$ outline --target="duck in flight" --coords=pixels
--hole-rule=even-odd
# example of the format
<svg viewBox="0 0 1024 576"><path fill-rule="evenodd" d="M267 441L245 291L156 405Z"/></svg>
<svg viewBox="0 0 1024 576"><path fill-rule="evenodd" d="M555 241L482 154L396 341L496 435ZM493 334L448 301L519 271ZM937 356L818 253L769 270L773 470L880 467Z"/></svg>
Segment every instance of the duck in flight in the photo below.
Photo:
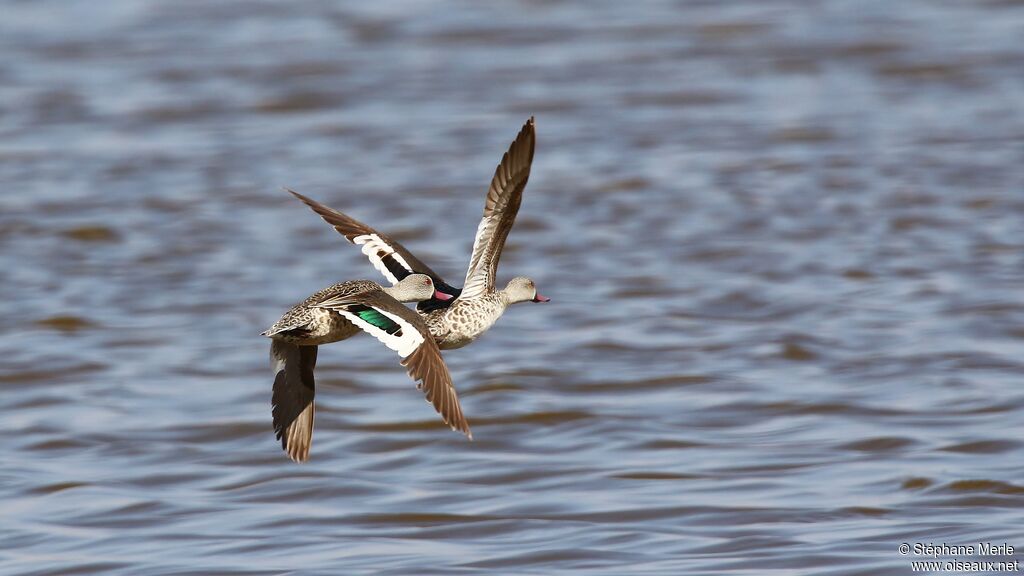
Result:
<svg viewBox="0 0 1024 576"><path fill-rule="evenodd" d="M476 339L493 325L509 305L521 302L546 302L550 300L538 292L534 281L525 277L514 277L503 290L495 287L496 269L507 237L514 223L530 173L535 147L535 122L532 116L524 125L496 168L487 193L482 219L479 223L463 288L453 287L398 242L351 217L291 190L288 191L306 204L353 244L359 245L374 267L391 283L396 284L411 274L425 274L433 280L436 290L435 296L419 303L417 309L423 317L429 332L441 349L453 349L463 347Z"/></svg>
<svg viewBox="0 0 1024 576"><path fill-rule="evenodd" d="M368 333L399 354L402 364L446 423L454 430L460 431L472 439L471 431L463 413L447 367L423 318L405 306L401 302L418 302L434 297L444 300L448 295L437 291L431 278L423 274L410 274L390 287L383 288L372 281L362 280L343 282L318 291L290 309L262 335L271 337L271 365L275 376L272 399L272 413L275 432L287 454L297 463L308 460L312 437L314 414L314 371L319 345L347 339L361 331Z"/></svg>

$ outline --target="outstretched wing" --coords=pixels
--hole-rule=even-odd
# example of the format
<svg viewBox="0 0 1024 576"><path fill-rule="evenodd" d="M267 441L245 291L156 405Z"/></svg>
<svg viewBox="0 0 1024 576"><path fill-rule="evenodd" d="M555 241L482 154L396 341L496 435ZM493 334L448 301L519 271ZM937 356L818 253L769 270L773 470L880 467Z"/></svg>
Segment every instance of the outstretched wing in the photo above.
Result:
<svg viewBox="0 0 1024 576"><path fill-rule="evenodd" d="M399 243L388 236L379 232L341 212L328 207L292 190L288 189L290 193L308 206L353 244L361 246L362 252L367 256L371 263L391 284L395 284L409 274L420 273L430 276L438 287L445 282L441 277Z"/></svg>
<svg viewBox="0 0 1024 576"><path fill-rule="evenodd" d="M520 207L523 191L527 183L534 154L535 142L534 118L530 117L497 166L487 194L483 215L477 230L470 263L461 295L461 299L468 299L482 295L494 286L497 265L506 239Z"/></svg>
<svg viewBox="0 0 1024 576"><path fill-rule="evenodd" d="M317 355L317 346L301 346L272 339L271 348L271 367L275 375L272 398L272 414L274 427L277 438L281 440L283 448L294 462L303 462L308 460L313 429L315 384L314 379L314 371Z"/></svg>
<svg viewBox="0 0 1024 576"><path fill-rule="evenodd" d="M316 306L338 312L354 325L373 336L389 348L397 352L402 359L402 364L446 423L454 430L461 431L472 439L471 431L462 411L450 374L437 346L422 319L415 313L383 292L359 294L356 298L340 298L325 300Z"/></svg>

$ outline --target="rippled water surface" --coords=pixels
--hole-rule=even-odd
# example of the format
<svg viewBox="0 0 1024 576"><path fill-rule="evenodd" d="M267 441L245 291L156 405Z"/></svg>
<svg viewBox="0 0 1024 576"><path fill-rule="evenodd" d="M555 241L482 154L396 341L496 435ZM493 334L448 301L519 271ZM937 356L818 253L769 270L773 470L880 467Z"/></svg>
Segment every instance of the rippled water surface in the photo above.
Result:
<svg viewBox="0 0 1024 576"><path fill-rule="evenodd" d="M42 2L5 1L0 26L0 356L4 457L0 475L0 574L910 574L899 543L1024 543L1024 3L1011 1L527 2L500 3ZM498 276L531 275L552 303L515 306L480 342L445 354L476 437L472 444L443 426L389 351L367 336L320 349L317 427L311 463L298 467L285 458L271 431L266 328L295 301L336 280L377 277L355 249L280 188L287 185L392 233L454 282L461 280L489 177L509 142L529 115L537 117L538 147L530 182Z"/></svg>

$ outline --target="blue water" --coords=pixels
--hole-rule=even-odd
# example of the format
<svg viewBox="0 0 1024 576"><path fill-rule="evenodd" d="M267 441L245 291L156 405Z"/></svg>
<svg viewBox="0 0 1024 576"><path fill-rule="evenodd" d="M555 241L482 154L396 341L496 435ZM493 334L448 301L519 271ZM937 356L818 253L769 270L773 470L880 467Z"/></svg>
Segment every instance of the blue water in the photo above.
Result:
<svg viewBox="0 0 1024 576"><path fill-rule="evenodd" d="M900 555L899 543L1008 544L1024 551L1024 390L1024 73L1024 5L1019 2L599 2L177 3L6 2L0 20L0 355L0 431L7 442L0 474L0 573L7 574L909 574L916 555ZM365 336L319 350L317 431L309 464L290 463L272 435L266 328L293 303L338 280L378 277L358 251L281 188L287 185L397 237L450 281L460 284L493 168L524 120L537 118L537 151L524 201L499 268L499 281L529 274L552 303L514 306L478 343L444 353L476 438L471 444L442 425L390 351Z"/></svg>

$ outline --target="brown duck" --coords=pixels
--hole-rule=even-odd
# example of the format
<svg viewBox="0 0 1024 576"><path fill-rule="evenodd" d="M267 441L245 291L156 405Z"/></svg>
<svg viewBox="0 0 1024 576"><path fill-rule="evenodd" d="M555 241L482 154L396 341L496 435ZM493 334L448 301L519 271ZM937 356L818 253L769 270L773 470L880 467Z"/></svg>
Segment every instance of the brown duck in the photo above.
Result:
<svg viewBox="0 0 1024 576"><path fill-rule="evenodd" d="M445 294L438 294L430 277L423 274L409 274L392 287L384 288L369 280L358 280L339 283L317 292L289 310L263 334L271 338L271 363L275 376L272 399L272 412L275 431L289 457L300 463L309 458L314 418L314 369L319 345L344 340L362 331L368 333L399 354L405 367L445 422L454 430L463 432L471 439L471 431L463 413L447 367L423 319L400 302L417 302L434 297L445 298Z"/></svg>

